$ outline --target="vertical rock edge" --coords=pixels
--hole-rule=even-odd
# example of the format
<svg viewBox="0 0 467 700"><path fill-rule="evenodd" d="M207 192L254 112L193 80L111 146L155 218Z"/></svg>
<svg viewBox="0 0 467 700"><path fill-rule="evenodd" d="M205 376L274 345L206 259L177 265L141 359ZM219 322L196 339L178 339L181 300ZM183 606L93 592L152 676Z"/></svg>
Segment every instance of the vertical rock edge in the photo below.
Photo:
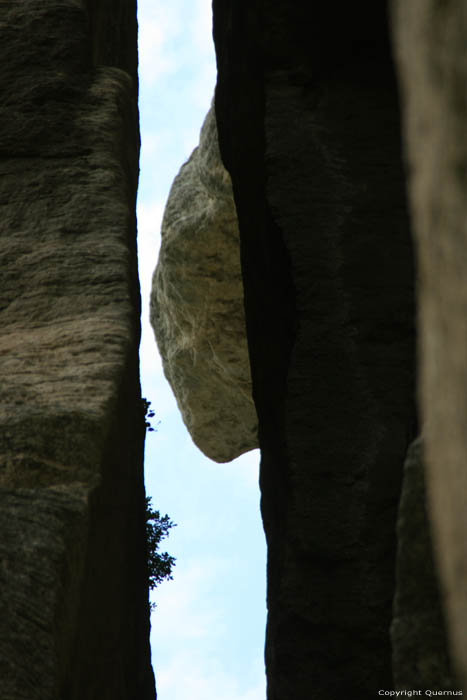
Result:
<svg viewBox="0 0 467 700"><path fill-rule="evenodd" d="M408 444L417 432L414 393L414 320L412 255L401 161L398 101L393 71L385 7L369 3L343 10L337 24L329 9L313 6L304 3L214 2L214 34L218 65L216 108L221 156L231 176L240 229L247 330L261 451L262 512L268 544L268 623L266 655L269 700L299 698L372 697L377 688L392 687L390 631L395 572L395 526L403 465ZM343 120L347 109L350 126L347 131ZM303 204L306 193L313 204ZM393 327L387 318L399 318ZM313 180L313 166L320 178Z"/></svg>
<svg viewBox="0 0 467 700"><path fill-rule="evenodd" d="M424 434L429 518L432 529L436 562L446 609L447 625L454 664L462 687L467 691L467 528L466 507L467 479L467 433L465 429L467 410L467 288L465 282L467 271L465 252L467 241L467 5L461 0L444 3L433 0L415 0L410 3L392 0L392 35L403 108L403 127L414 240L416 245L418 274L417 293L419 340L419 401Z"/></svg>
<svg viewBox="0 0 467 700"><path fill-rule="evenodd" d="M144 534L145 516L143 467L144 421L141 405L138 352L140 303L136 253L136 199L139 147L137 92L137 26L135 1L104 0L92 2L42 0L25 4L4 2L0 11L3 90L8 97L0 112L2 131L0 146L2 176L2 258L1 351L4 370L1 383L0 526L2 609L0 628L2 695L6 700L58 700L155 698L154 678L150 662L148 592Z"/></svg>

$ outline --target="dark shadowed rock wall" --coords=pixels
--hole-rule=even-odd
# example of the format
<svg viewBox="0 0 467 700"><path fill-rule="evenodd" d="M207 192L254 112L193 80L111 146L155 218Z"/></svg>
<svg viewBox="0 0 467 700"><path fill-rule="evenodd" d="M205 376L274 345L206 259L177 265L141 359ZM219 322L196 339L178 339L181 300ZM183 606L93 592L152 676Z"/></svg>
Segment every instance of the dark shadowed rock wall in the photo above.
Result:
<svg viewBox="0 0 467 700"><path fill-rule="evenodd" d="M221 156L231 176L240 230L246 321L261 452L262 511L268 545L268 619L266 654L269 700L323 700L375 698L378 689L392 687L390 629L394 583L396 514L404 459L416 425L414 390L413 266L401 157L398 102L384 3L343 4L335 12L331 4L214 0L214 29L218 66L216 106Z"/></svg>
<svg viewBox="0 0 467 700"><path fill-rule="evenodd" d="M452 676L438 573L434 562L431 529L427 511L423 449L423 440L419 438L410 446L404 468L404 473L397 525L398 546L397 550L396 583L394 602L394 616L391 627L393 650L393 671L395 686L398 690L406 689L456 690L456 684Z"/></svg>
<svg viewBox="0 0 467 700"><path fill-rule="evenodd" d="M144 546L143 421L138 375L139 295L136 261L135 209L139 143L137 105L136 3L132 0L83 1L77 0L6 0L0 4L0 235L0 694L3 700L154 700L156 691L149 656L148 594Z"/></svg>

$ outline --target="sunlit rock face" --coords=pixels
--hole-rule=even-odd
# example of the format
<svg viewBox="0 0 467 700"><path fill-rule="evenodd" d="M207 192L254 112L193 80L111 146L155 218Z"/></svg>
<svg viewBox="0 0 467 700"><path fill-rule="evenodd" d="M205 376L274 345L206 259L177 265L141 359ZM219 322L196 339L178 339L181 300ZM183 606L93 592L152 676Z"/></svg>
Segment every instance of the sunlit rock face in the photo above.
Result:
<svg viewBox="0 0 467 700"><path fill-rule="evenodd" d="M466 426L467 366L467 94L467 14L465 0L455 0L445 3L416 0L410 3L393 0L394 45L403 102L403 124L410 178L409 187L414 237L417 243L418 289L420 406L425 427L425 447L429 508L442 588L445 592L448 627L456 671L466 693L467 687L467 517L465 497L467 490L467 435Z"/></svg>
<svg viewBox="0 0 467 700"><path fill-rule="evenodd" d="M210 458L219 462L228 461L257 446L257 418L251 394L251 384L244 315L238 227L230 179L220 160L214 112L211 108L202 127L199 146L182 167L172 186L162 225L162 241L158 264L154 274L151 301L151 319L163 363L164 371L176 397L183 419L195 443Z"/></svg>
<svg viewBox="0 0 467 700"><path fill-rule="evenodd" d="M0 693L1 700L91 700L154 700L156 695L150 660L143 465L144 422L140 396L138 358L140 304L136 265L135 205L138 164L136 2L86 3L75 0L6 0L0 4L0 92L5 96L0 111Z"/></svg>

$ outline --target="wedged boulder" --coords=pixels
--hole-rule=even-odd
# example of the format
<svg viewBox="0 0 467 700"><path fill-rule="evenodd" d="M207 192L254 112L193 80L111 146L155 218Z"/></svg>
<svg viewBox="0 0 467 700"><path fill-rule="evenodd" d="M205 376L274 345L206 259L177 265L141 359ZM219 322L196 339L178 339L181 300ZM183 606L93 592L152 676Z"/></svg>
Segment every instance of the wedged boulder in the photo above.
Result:
<svg viewBox="0 0 467 700"><path fill-rule="evenodd" d="M162 359L165 374L173 390L184 421L196 445L210 458L218 462L226 462L257 446L257 419L251 392L251 382L245 329L238 226L230 179L220 160L214 111L211 107L202 128L199 145L181 169L172 186L162 224L162 240L158 264L154 273L151 300L151 320Z"/></svg>
<svg viewBox="0 0 467 700"><path fill-rule="evenodd" d="M441 690L456 690L453 681L446 636L444 615L438 576L434 562L432 540L426 504L425 472L423 458L423 440L419 437L409 448L405 464L402 491L397 524L398 548L397 552L396 585L394 604L394 617L391 628L393 652L393 668L395 687L399 690L417 688L426 688Z"/></svg>

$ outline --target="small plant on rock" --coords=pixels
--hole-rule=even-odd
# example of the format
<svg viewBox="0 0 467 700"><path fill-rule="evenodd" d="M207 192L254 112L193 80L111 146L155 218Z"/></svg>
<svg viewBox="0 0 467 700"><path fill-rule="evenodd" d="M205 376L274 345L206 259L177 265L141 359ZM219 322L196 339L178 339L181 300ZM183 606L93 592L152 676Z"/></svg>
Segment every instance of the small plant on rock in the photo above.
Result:
<svg viewBox="0 0 467 700"><path fill-rule="evenodd" d="M146 537L147 555L149 579L149 586L150 590L155 589L163 580L173 580L172 571L175 564L176 558L170 555L166 552L162 553L158 552L161 541L168 536L170 529L176 526L170 519L168 515L161 517L159 511L152 510L151 503L152 498L146 497ZM155 608L157 604L151 603L151 609Z"/></svg>
<svg viewBox="0 0 467 700"><path fill-rule="evenodd" d="M141 401L142 401L144 416L145 427L148 432L157 432L157 427L160 423L160 421L157 422L155 428L150 421L155 417L155 413L151 406L151 402L145 398L142 398Z"/></svg>

